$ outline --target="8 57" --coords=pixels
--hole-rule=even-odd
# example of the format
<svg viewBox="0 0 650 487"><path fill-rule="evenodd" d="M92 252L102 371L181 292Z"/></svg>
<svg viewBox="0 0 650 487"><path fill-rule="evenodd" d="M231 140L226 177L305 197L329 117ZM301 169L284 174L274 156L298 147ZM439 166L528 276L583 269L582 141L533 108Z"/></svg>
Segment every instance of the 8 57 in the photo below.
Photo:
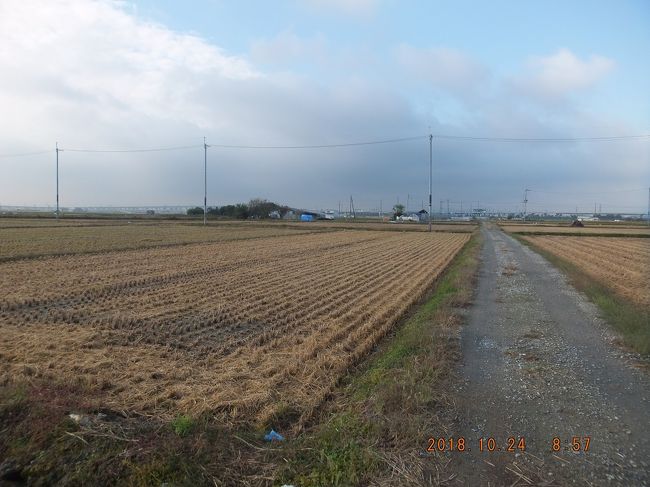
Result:
<svg viewBox="0 0 650 487"><path fill-rule="evenodd" d="M584 451L585 452L589 451L591 438L588 436L583 437L575 436L571 439L570 445L568 449L574 452ZM551 445L551 450L555 452L562 450L562 440L558 437L553 437Z"/></svg>

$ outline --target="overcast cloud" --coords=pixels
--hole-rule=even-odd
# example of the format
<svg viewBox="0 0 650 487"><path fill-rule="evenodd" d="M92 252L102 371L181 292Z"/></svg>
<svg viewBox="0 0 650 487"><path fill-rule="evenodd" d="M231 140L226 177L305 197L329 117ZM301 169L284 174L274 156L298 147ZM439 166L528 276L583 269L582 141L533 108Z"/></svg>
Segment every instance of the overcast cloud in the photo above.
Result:
<svg viewBox="0 0 650 487"><path fill-rule="evenodd" d="M211 148L209 152L209 204L225 204L260 196L301 207L332 208L353 193L358 206L375 209L383 199L384 208L408 197L417 206L428 194L428 127L436 134L509 137L573 137L648 133L648 128L626 118L592 109L589 96L598 97L598 87L622 68L615 58L596 52L580 55L565 45L513 59L514 69L497 70L465 49L451 45L399 41L380 53L368 42L332 43L325 31L297 32L290 23L273 35L250 38L248 51L235 53L197 33L188 33L135 15L130 3L81 0L4 0L0 4L0 156L51 149L57 140L61 147L61 200L63 206L198 204L202 202L203 149L148 153L96 154L65 152L65 148L117 149L201 145L205 135L211 144L278 145L328 144L422 135L422 141L329 150L242 150ZM587 193L646 187L650 178L649 141L546 144L500 143L436 140L434 200L481 201L483 206L517 208L525 187L561 192ZM0 158L0 205L54 204L54 154ZM643 193L565 196L537 194L535 204L541 209L587 208L598 202L609 208L643 210ZM369 0L353 2L300 1L294 8L372 21L383 4Z"/></svg>

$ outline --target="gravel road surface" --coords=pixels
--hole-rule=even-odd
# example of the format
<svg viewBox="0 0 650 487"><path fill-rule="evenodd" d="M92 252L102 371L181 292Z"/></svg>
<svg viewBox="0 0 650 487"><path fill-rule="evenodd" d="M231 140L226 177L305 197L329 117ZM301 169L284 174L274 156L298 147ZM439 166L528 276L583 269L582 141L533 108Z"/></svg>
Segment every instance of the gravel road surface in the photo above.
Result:
<svg viewBox="0 0 650 487"><path fill-rule="evenodd" d="M477 293L461 338L462 355L458 383L454 392L456 408L453 429L446 438L466 438L465 452L447 452L449 476L442 479L446 485L650 485L650 378L639 357L614 345L615 337L599 316L597 308L571 286L563 275L544 259L493 225L482 225L483 244ZM553 438L559 438L559 451L553 451ZM579 452L571 451L574 437L579 444ZM521 437L525 443L525 451L519 448ZM507 451L509 437L513 447L513 451ZM483 452L479 451L483 437Z"/></svg>

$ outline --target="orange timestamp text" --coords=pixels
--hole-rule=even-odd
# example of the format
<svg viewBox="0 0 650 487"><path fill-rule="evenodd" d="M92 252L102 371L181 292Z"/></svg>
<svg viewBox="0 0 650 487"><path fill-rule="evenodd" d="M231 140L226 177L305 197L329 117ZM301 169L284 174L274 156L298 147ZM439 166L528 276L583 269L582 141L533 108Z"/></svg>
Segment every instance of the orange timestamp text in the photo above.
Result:
<svg viewBox="0 0 650 487"><path fill-rule="evenodd" d="M462 437L448 437L450 438L441 437L437 438L433 437L428 438L427 452L444 452L448 451L461 452L468 452L475 448L480 452L507 452L514 453L519 451L524 452L526 449L526 441L524 437L509 436L504 443L500 443L494 437L479 438L471 442Z"/></svg>
<svg viewBox="0 0 650 487"><path fill-rule="evenodd" d="M570 442L564 442L558 437L554 437L551 442L551 451L556 452L563 450L563 443L567 443L570 445L565 448L571 451L576 452L588 452L591 444L591 437L589 436L579 437L581 436L573 436Z"/></svg>

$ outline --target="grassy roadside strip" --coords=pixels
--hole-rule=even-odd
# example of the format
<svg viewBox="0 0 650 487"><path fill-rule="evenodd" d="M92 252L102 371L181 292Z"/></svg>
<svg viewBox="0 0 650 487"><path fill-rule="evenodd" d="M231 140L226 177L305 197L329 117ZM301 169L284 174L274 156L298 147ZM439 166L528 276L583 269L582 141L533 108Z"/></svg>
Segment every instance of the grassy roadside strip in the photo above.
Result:
<svg viewBox="0 0 650 487"><path fill-rule="evenodd" d="M650 311L632 303L617 294L607 286L595 280L570 261L544 250L524 238L526 235L515 234L509 233L520 242L535 251L568 276L572 285L582 292L601 309L604 318L614 329L620 333L626 345L632 347L636 352L646 355L650 354Z"/></svg>
<svg viewBox="0 0 650 487"><path fill-rule="evenodd" d="M467 307L472 297L475 277L479 262L480 234L476 233L456 258L423 305L357 370L352 372L344 381L339 392L312 427L282 452L287 465L275 477L279 484L293 484L301 487L363 485L371 482L375 485L418 485L436 478L441 467L435 458L426 454L427 438L446 429L444 422L438 415L447 405L446 384L452 366L459 354L459 326L462 322L460 308Z"/></svg>

